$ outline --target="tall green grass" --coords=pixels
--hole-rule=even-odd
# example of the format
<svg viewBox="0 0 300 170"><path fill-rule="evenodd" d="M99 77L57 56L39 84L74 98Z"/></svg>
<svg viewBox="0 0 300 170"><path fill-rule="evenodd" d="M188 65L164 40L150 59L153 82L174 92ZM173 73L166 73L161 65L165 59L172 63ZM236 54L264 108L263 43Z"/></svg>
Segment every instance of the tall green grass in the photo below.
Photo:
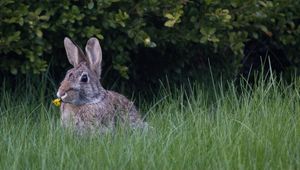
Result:
<svg viewBox="0 0 300 170"><path fill-rule="evenodd" d="M114 133L98 136L94 135L79 137L61 128L59 122L59 110L50 104L52 96L47 96L45 80L38 86L32 87L30 82L24 82L25 87L14 90L7 90L4 86L0 95L0 169L7 169L300 169L300 106L299 83L295 82L291 85L286 85L280 81L270 80L261 82L256 86L241 85L238 91L232 83L216 83L212 86L201 83L197 83L182 87L171 87L163 84L158 94L154 95L153 103L140 102L140 108L147 116L147 120L153 128L146 133L137 131L131 132L124 129L119 129Z"/></svg>

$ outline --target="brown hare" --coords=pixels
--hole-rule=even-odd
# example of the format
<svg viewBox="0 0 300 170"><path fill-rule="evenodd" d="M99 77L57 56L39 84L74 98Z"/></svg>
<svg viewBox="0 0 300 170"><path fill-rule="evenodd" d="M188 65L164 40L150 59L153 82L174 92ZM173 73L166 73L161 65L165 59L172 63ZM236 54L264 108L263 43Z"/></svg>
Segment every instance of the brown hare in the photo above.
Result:
<svg viewBox="0 0 300 170"><path fill-rule="evenodd" d="M143 128L147 127L147 123L143 121L133 102L129 100L124 96L118 93L104 89L100 83L101 69L102 53L99 41L95 38L90 38L87 43L85 49L85 53L67 37L64 40L64 44L68 60L73 65L72 69L68 70L63 81L62 81L57 93L57 97L61 99L62 103L60 107L61 115L61 122L64 127L68 127L72 126L77 132L92 131L106 132L113 129L118 121L124 125L127 124L133 128Z"/></svg>

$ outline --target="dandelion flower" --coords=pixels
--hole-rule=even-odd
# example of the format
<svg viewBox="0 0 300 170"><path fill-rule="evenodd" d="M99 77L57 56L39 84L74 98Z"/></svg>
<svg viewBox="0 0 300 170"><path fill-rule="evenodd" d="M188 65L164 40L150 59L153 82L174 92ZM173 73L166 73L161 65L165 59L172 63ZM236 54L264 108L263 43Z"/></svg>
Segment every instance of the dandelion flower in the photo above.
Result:
<svg viewBox="0 0 300 170"><path fill-rule="evenodd" d="M61 105L61 101L63 101L59 98L55 99L51 102L56 106L59 107Z"/></svg>

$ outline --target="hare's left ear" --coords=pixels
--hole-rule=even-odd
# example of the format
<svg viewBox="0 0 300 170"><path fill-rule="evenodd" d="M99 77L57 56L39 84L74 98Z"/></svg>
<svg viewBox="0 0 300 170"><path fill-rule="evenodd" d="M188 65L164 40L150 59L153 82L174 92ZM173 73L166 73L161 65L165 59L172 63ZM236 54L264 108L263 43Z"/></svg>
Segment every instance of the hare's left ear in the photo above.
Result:
<svg viewBox="0 0 300 170"><path fill-rule="evenodd" d="M89 66L91 70L95 71L98 75L100 78L101 74L101 69L102 53L99 41L95 38L90 38L87 43L85 48L86 54L88 61Z"/></svg>

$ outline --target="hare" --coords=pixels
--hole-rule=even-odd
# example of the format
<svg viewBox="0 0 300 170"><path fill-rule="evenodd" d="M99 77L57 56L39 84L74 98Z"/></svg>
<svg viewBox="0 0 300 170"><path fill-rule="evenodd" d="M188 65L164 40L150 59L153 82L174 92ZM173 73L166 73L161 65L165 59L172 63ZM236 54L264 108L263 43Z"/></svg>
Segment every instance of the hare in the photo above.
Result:
<svg viewBox="0 0 300 170"><path fill-rule="evenodd" d="M62 103L60 107L61 117L61 123L63 127L68 127L72 126L77 131L82 132L86 130L99 130L100 132L113 129L118 121L123 124L127 123L133 128L143 128L147 126L147 123L143 121L133 102L128 99L124 96L118 93L104 89L100 83L102 54L101 48L99 42L96 38L90 38L87 43L85 49L85 53L67 37L64 40L64 44L68 60L74 68L68 70L63 81L62 81L57 93L57 97L61 99Z"/></svg>

